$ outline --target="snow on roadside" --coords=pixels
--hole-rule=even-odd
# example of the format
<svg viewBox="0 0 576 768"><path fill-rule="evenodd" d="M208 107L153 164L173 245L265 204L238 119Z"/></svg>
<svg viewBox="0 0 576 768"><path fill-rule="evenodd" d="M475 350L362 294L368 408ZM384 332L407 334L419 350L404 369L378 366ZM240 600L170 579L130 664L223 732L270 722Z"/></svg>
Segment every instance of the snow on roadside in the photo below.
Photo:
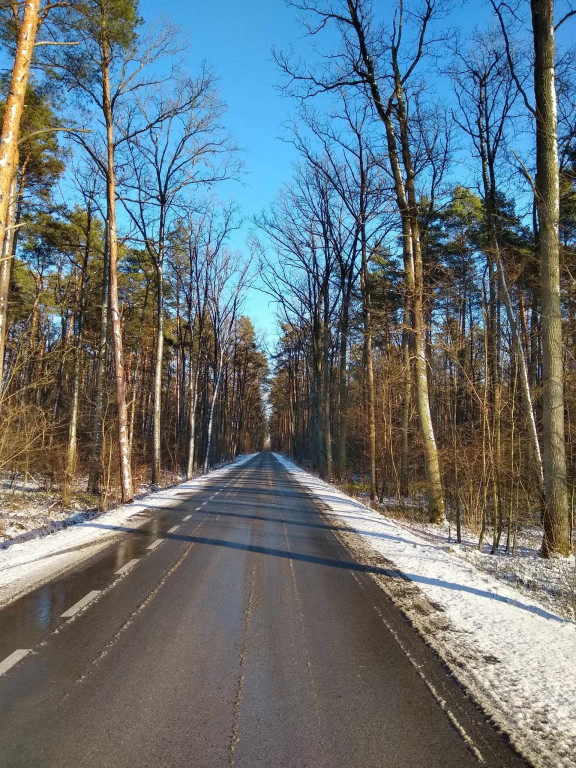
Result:
<svg viewBox="0 0 576 768"><path fill-rule="evenodd" d="M307 473L280 455L274 454L296 479L321 502L326 517L347 527L342 537L364 563L375 564L375 552L390 563L401 573L374 577L379 584L398 604L414 625L447 663L455 676L469 691L500 728L509 735L518 750L537 768L568 768L576 766L576 625L543 607L526 595L481 571L443 545L431 542L347 496L334 487ZM429 610L422 610L421 593L427 598Z"/></svg>
<svg viewBox="0 0 576 768"><path fill-rule="evenodd" d="M199 476L175 486L142 496L132 503L98 515L100 523L107 528L89 525L95 515L77 515L66 520L66 527L45 527L29 533L30 539L23 541L16 541L4 549L0 548L0 606L12 601L34 588L47 582L61 572L74 566L79 562L93 555L122 533L122 527L129 523L130 527L139 527L149 520L152 514L151 507L158 510L180 503L182 491L193 493L220 476L224 476L231 467L236 467L250 460L254 454L239 457L233 462L214 470L207 475Z"/></svg>

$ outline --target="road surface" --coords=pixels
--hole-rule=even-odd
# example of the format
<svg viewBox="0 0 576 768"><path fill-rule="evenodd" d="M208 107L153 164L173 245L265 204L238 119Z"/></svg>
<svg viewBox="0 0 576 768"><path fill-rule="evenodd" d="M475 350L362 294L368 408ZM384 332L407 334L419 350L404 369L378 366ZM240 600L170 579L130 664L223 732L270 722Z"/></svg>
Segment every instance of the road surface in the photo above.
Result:
<svg viewBox="0 0 576 768"><path fill-rule="evenodd" d="M345 550L311 498L270 453L262 453L195 492L185 492L178 506L153 511L150 524L130 531L96 557L0 611L0 767L69 768L217 767L266 768L466 768L481 765L514 767L525 766L469 700L368 574Z"/></svg>

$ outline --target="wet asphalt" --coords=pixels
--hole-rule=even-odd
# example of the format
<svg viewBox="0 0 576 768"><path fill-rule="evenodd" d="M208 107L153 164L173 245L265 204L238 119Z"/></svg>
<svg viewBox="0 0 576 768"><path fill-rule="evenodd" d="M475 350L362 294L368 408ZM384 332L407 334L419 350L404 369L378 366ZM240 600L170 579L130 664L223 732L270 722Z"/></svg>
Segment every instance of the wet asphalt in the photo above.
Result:
<svg viewBox="0 0 576 768"><path fill-rule="evenodd" d="M0 663L20 648L31 651L0 676L0 767L153 767L332 768L465 768L482 765L514 768L526 765L477 708L373 580L369 567L360 566L342 545L310 495L289 475L272 454L262 453L193 492L186 491L176 506L152 511L151 521L140 528L128 529L113 544L69 572L0 610ZM89 595L95 598L68 618L61 617Z"/></svg>

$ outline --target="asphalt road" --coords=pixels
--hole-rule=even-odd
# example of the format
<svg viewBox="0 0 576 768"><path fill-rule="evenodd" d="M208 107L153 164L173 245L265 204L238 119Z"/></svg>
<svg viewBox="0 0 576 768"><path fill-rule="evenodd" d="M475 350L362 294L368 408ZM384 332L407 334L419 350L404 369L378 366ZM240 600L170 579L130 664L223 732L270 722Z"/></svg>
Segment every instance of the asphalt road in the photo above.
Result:
<svg viewBox="0 0 576 768"><path fill-rule="evenodd" d="M467 697L367 573L342 546L314 502L271 454L263 453L192 494L185 493L179 506L154 512L150 524L127 533L99 556L0 611L0 668L10 666L18 649L31 650L0 676L0 767L140 768L146 766L305 768L465 768L479 766L525 766Z"/></svg>

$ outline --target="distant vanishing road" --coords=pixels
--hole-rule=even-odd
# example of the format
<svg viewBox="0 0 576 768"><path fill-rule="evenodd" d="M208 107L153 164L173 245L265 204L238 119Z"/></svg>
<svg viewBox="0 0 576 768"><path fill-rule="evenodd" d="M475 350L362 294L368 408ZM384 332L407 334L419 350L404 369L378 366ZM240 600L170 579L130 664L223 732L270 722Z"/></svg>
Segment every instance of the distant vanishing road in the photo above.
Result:
<svg viewBox="0 0 576 768"><path fill-rule="evenodd" d="M354 562L312 499L270 453L262 453L195 492L184 491L180 505L155 511L149 524L128 532L96 557L0 611L0 717L0 767L91 768L193 767L290 768L457 768L525 765L460 689L362 566Z"/></svg>

